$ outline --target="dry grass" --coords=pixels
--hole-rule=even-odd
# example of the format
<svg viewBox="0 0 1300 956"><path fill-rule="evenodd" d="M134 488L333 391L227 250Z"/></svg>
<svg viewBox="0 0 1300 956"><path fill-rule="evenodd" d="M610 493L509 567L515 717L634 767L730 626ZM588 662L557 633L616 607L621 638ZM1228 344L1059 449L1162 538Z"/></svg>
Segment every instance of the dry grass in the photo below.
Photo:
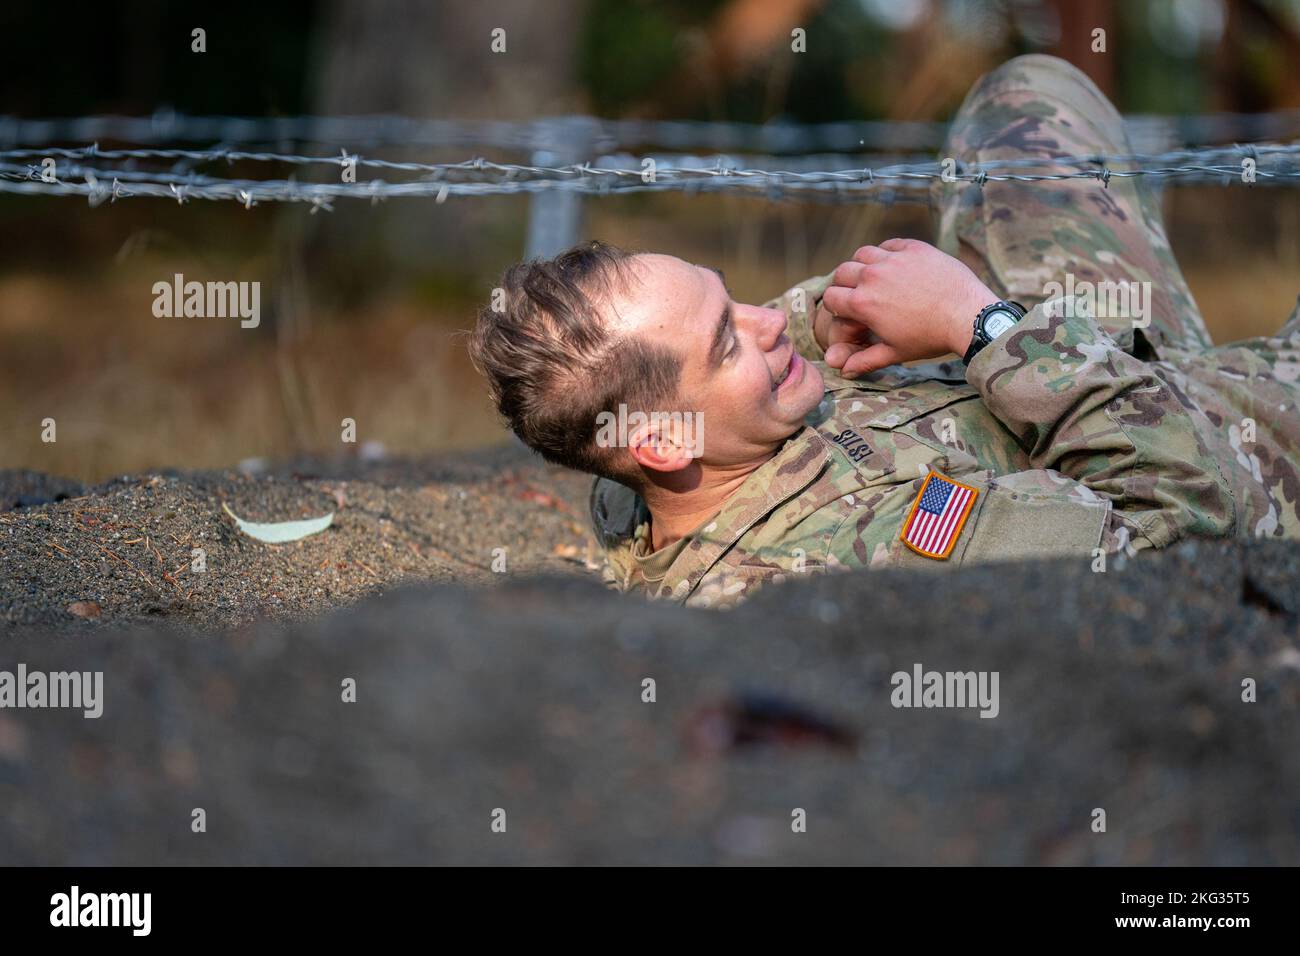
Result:
<svg viewBox="0 0 1300 956"><path fill-rule="evenodd" d="M100 275L76 277L23 273L0 278L0 467L24 467L86 480L160 467L220 468L250 457L283 458L301 452L327 452L340 447L340 420L356 419L358 441L381 441L392 454L414 454L495 444L505 438L457 332L472 324L473 306L459 302L431 308L400 292L362 311L348 312L314 302L301 336L275 325L273 297L264 284L262 326L244 331L234 319L157 319L151 313L153 282L178 272L212 274L192 249L205 247L197 238L188 250L133 255ZM647 201L642 197L613 197L590 202L586 233L635 248L667 252L722 267L738 300L762 302L803 277L826 271L860 244L898 235L930 236L930 218L924 207L861 205L773 205L745 197L665 197ZM1216 342L1272 333L1294 307L1300 280L1300 190L1233 191L1187 189L1172 192L1168 218L1176 249ZM41 442L41 421L57 421L57 443ZM264 261L244 259L244 269L265 268ZM223 278L256 278L234 270L223 272Z"/></svg>
<svg viewBox="0 0 1300 956"><path fill-rule="evenodd" d="M391 453L414 453L443 448L465 448L498 442L504 437L456 331L469 321L459 314L433 315L408 302L387 302L361 315L316 314L310 335L296 344L278 344L263 301L263 322L257 329L241 329L236 319L158 319L152 315L151 283L172 273L172 264L154 263L111 272L102 282L24 276L0 278L0 433L7 438L0 452L0 467L24 467L89 480L156 467L209 468L227 466L249 457L283 458L296 452L340 448L341 420L350 417L357 422L357 441L381 441ZM42 419L55 419L57 442L41 442Z"/></svg>

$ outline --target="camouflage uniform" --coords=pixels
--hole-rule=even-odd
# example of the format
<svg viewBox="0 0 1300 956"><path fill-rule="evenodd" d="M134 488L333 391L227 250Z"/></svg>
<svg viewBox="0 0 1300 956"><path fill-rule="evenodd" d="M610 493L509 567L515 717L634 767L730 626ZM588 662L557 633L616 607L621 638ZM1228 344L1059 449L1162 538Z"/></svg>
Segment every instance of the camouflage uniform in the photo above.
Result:
<svg viewBox="0 0 1300 956"><path fill-rule="evenodd" d="M1070 556L1090 561L1167 545L1184 535L1300 537L1300 306L1276 335L1214 348L1168 244L1151 183L1139 178L1024 183L935 183L940 248L967 263L996 294L1032 308L1025 318L972 359L889 368L849 381L821 363L827 394L807 422L704 526L669 547L649 554L649 513L633 491L600 478L592 489L592 517L609 559L605 578L613 585L700 606L726 607L766 580L843 567L933 567L1040 556ZM1118 113L1085 75L1055 57L1027 56L1012 60L977 83L955 119L945 154L967 165L1000 158L1130 152ZM927 558L903 545L899 532L931 470L978 489L971 511L947 559ZM1045 301L1044 286L1070 273L1079 281L1150 281L1150 326L1137 329L1129 317L1095 316L1078 299ZM767 305L786 309L795 346L811 361L824 358L810 327L830 275L805 281Z"/></svg>

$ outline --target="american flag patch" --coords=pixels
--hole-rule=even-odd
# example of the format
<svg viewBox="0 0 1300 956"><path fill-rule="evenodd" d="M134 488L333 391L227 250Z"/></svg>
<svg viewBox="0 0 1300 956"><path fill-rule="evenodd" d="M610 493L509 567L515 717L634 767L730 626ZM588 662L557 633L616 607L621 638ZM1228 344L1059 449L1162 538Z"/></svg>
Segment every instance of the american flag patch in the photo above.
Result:
<svg viewBox="0 0 1300 956"><path fill-rule="evenodd" d="M978 494L977 489L952 480L932 471L925 480L900 533L901 540L911 549L927 557L946 559L950 553Z"/></svg>

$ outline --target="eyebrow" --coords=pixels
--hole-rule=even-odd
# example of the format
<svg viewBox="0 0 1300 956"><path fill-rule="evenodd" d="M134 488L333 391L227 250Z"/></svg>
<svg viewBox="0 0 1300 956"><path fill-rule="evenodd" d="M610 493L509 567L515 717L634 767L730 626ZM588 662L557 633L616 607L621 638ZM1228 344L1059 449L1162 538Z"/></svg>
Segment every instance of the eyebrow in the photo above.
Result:
<svg viewBox="0 0 1300 956"><path fill-rule="evenodd" d="M728 330L732 322L732 305L728 289L728 299L716 325L709 352L709 364L715 366L720 363L723 356L721 351ZM726 290L726 280L722 271L711 266L704 266L719 277Z"/></svg>

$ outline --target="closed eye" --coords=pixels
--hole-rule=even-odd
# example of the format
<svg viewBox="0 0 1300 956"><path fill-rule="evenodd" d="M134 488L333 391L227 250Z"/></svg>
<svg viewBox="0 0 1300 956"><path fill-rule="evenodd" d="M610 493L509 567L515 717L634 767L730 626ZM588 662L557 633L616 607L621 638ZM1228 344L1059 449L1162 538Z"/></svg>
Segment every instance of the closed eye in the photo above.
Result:
<svg viewBox="0 0 1300 956"><path fill-rule="evenodd" d="M727 298L715 325L709 352L709 360L711 365L715 366L732 357L738 349L738 337L735 331L733 303L721 272L713 267L706 267L717 276ZM722 351L729 335L731 345Z"/></svg>

